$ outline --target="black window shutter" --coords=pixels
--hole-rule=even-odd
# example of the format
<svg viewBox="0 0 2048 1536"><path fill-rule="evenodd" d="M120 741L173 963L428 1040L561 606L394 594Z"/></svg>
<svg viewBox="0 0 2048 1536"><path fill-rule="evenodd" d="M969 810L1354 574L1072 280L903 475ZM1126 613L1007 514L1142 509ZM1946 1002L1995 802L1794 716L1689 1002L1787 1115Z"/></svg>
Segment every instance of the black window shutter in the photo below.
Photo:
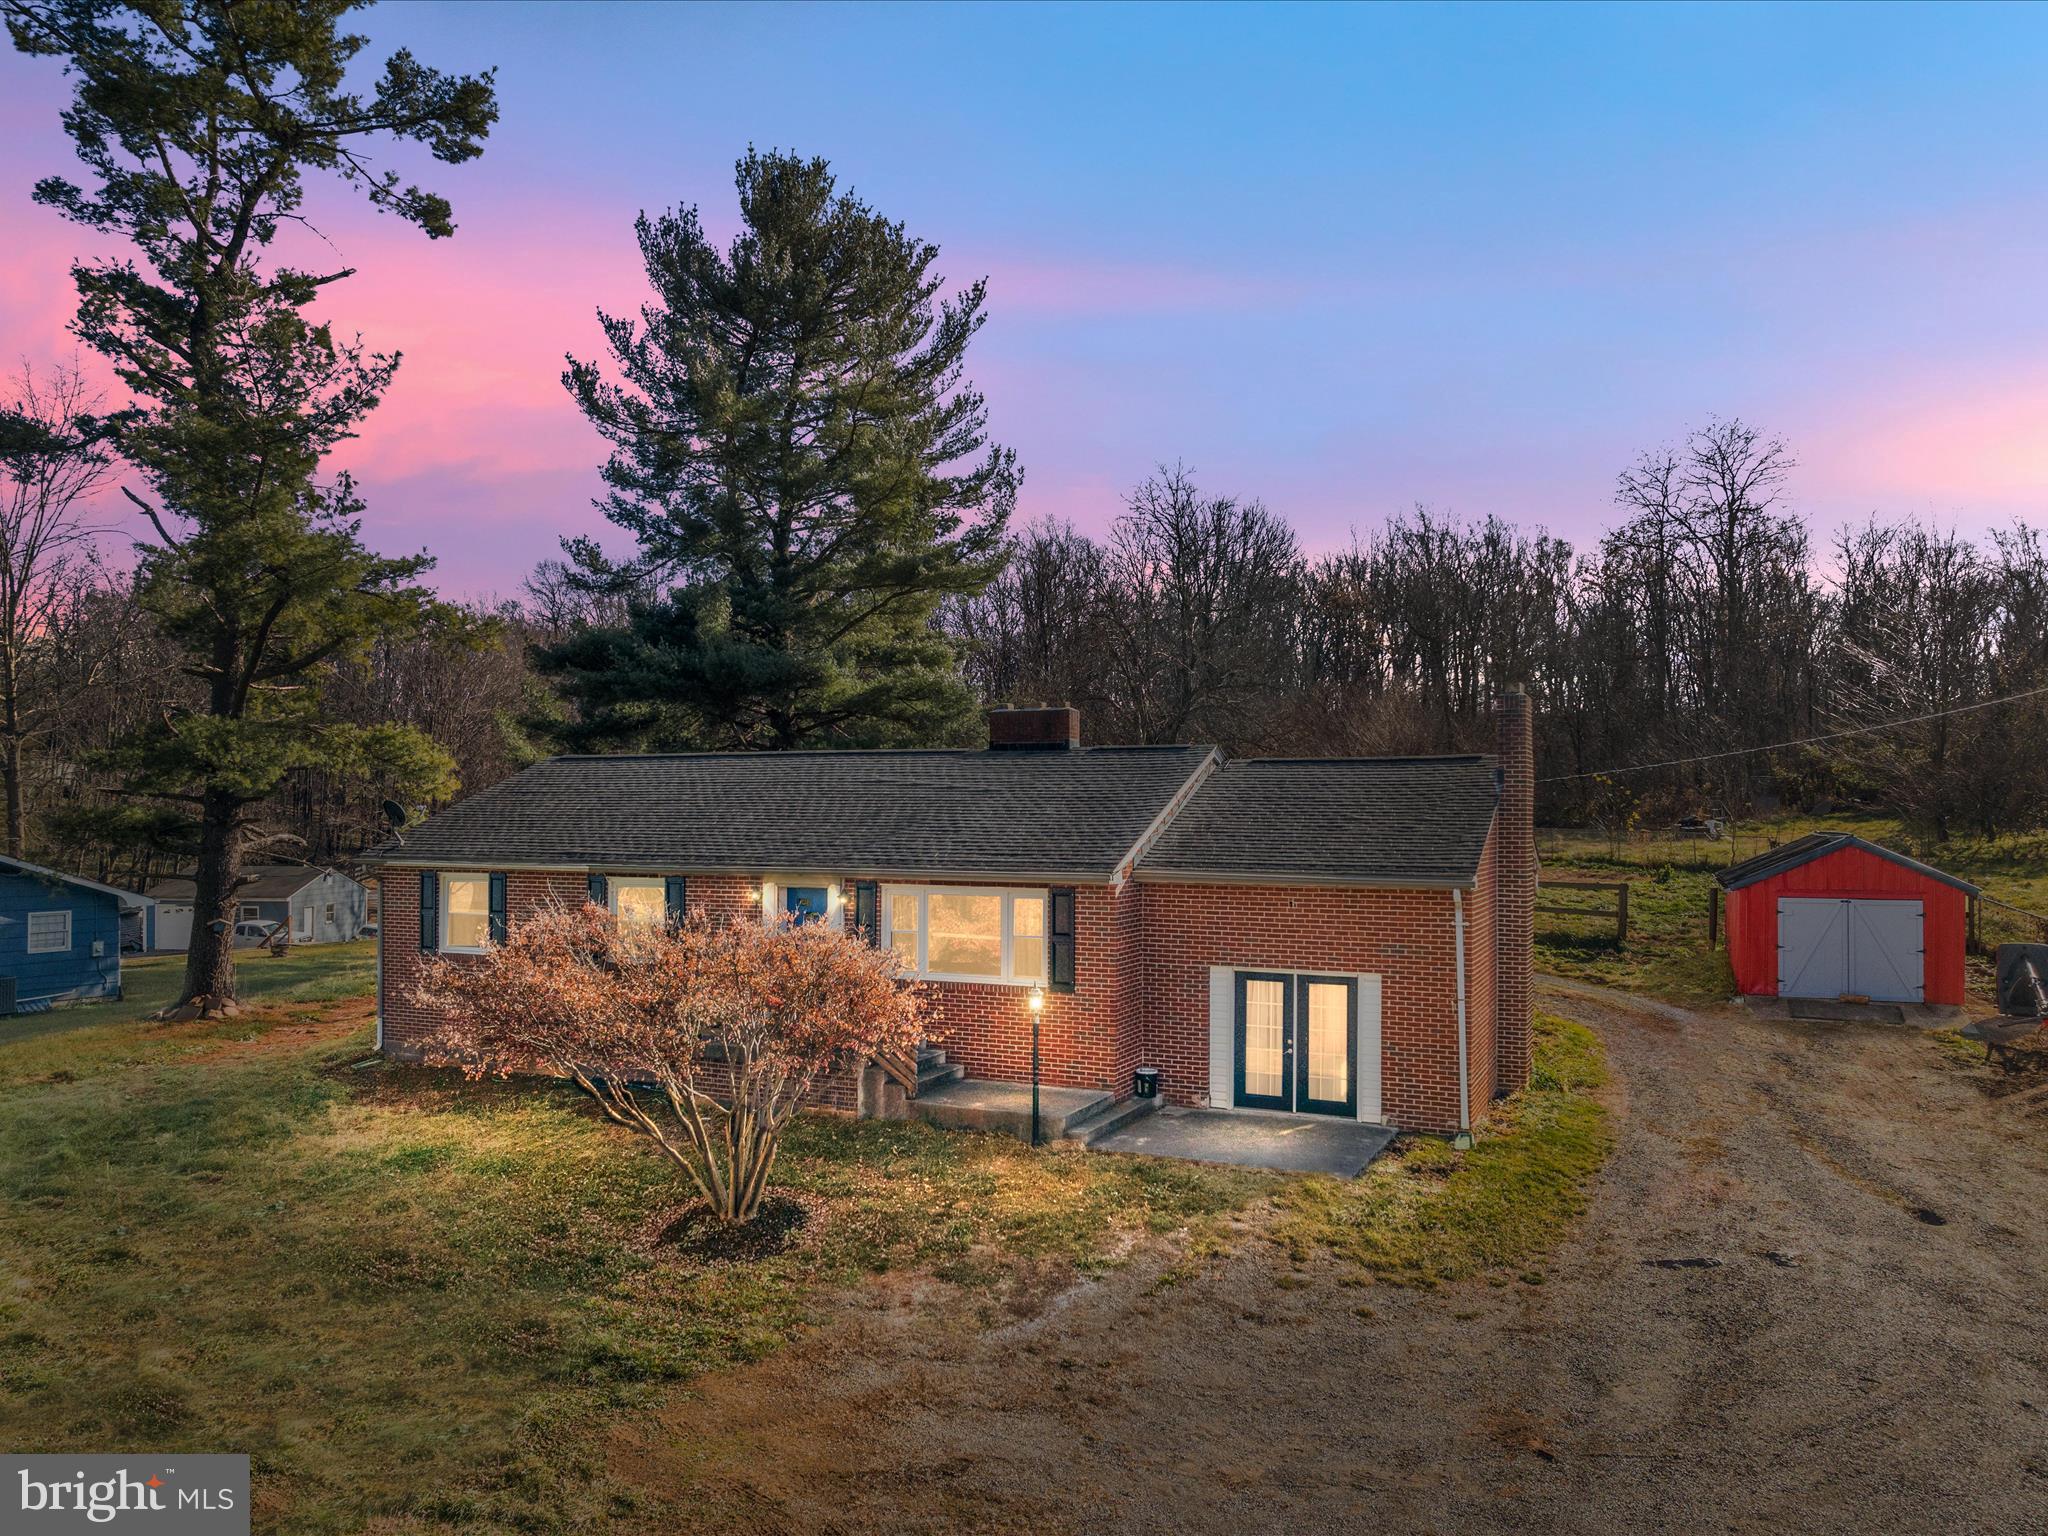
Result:
<svg viewBox="0 0 2048 1536"><path fill-rule="evenodd" d="M878 918L878 884L873 881L858 881L854 883L855 903L854 925L857 934L871 946L879 946L881 940Z"/></svg>
<svg viewBox="0 0 2048 1536"><path fill-rule="evenodd" d="M420 948L423 953L438 952L438 911L439 875L432 871L422 871L420 877L419 923Z"/></svg>
<svg viewBox="0 0 2048 1536"><path fill-rule="evenodd" d="M1052 888L1049 892L1049 986L1052 991L1071 992L1075 990L1076 963L1075 922L1075 891L1071 888Z"/></svg>
<svg viewBox="0 0 2048 1536"><path fill-rule="evenodd" d="M670 876L665 878L665 903L667 922L673 927L681 926L687 921L687 882L684 876Z"/></svg>
<svg viewBox="0 0 2048 1536"><path fill-rule="evenodd" d="M492 944L504 944L508 933L508 876L500 871L489 875L489 934Z"/></svg>
<svg viewBox="0 0 2048 1536"><path fill-rule="evenodd" d="M607 877L601 874L590 874L588 878L588 898L591 903L601 907L608 906L608 890Z"/></svg>

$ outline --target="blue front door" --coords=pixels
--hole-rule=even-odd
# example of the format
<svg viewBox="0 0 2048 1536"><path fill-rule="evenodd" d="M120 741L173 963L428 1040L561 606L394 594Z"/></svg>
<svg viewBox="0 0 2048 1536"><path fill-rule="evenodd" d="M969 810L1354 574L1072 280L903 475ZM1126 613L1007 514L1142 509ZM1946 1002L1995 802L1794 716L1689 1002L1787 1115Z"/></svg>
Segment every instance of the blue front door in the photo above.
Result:
<svg viewBox="0 0 2048 1536"><path fill-rule="evenodd" d="M828 903L828 889L820 887L784 887L785 914L793 924L820 920L826 915Z"/></svg>

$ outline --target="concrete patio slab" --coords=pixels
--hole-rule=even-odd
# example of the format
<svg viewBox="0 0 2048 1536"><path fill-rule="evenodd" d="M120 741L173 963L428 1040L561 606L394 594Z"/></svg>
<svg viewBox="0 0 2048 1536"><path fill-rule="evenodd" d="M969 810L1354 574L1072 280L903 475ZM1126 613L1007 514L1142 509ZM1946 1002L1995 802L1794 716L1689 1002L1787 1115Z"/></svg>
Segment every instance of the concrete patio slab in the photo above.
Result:
<svg viewBox="0 0 2048 1536"><path fill-rule="evenodd" d="M1397 1132L1388 1127L1316 1116L1235 1113L1216 1110L1168 1107L1091 1142L1091 1150L1171 1158L1269 1170L1324 1174L1347 1178L1357 1176L1391 1143Z"/></svg>
<svg viewBox="0 0 2048 1536"><path fill-rule="evenodd" d="M911 1115L944 1128L1009 1134L1023 1138L1030 1136L1030 1084L963 1078L925 1091L909 1102ZM1040 1086L1040 1126L1043 1141L1059 1141L1070 1126L1102 1113L1112 1105L1113 1096L1106 1091Z"/></svg>

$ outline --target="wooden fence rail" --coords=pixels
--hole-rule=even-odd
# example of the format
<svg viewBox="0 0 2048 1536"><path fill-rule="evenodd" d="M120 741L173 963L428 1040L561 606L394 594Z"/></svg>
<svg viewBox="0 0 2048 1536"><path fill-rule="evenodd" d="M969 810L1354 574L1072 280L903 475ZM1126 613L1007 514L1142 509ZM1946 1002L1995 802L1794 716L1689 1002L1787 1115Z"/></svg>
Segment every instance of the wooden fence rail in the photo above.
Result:
<svg viewBox="0 0 2048 1536"><path fill-rule="evenodd" d="M2048 917L1980 893L1970 899L1967 914L1967 950L1972 953L1990 956L2002 942L2048 942Z"/></svg>
<svg viewBox="0 0 2048 1536"><path fill-rule="evenodd" d="M1553 889L1603 891L1613 893L1615 900L1612 906L1593 907L1562 905L1537 905L1533 910L1540 915L1567 916L1587 919L1612 918L1615 923L1615 934L1617 945L1626 941L1629 917L1629 883L1541 877L1539 881L1539 893Z"/></svg>

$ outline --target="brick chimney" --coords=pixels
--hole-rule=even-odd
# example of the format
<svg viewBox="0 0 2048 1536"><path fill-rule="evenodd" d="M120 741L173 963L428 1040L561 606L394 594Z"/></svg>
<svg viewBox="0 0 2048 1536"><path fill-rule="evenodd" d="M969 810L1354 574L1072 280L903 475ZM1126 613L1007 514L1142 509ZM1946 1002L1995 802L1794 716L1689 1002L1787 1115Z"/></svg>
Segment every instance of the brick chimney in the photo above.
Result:
<svg viewBox="0 0 2048 1536"><path fill-rule="evenodd" d="M994 709L988 715L990 750L1077 750L1080 746L1080 716L1077 708L1039 706Z"/></svg>
<svg viewBox="0 0 2048 1536"><path fill-rule="evenodd" d="M1495 1080L1497 1093L1509 1093L1527 1085L1531 1072L1533 985L1533 923L1538 868L1534 834L1534 765L1531 705L1525 691L1514 686L1495 702L1500 785L1495 866L1496 891Z"/></svg>

